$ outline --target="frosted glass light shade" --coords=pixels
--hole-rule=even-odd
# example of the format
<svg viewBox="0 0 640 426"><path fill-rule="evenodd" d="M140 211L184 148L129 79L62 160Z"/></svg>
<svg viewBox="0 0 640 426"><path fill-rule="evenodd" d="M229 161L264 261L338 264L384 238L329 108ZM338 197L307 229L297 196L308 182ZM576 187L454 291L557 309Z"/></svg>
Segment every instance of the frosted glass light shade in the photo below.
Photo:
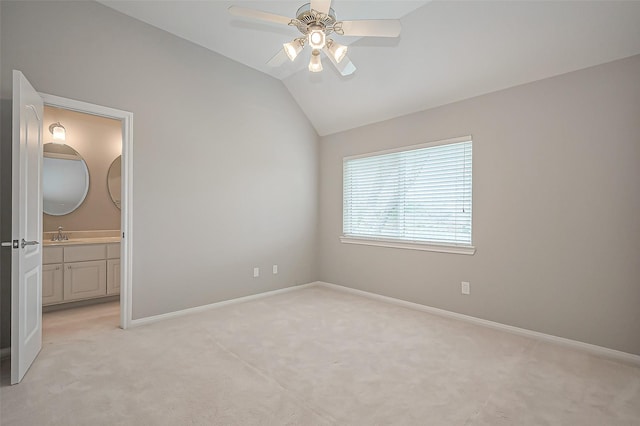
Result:
<svg viewBox="0 0 640 426"><path fill-rule="evenodd" d="M328 46L329 51L337 63L341 63L340 62L346 55L348 48L348 47L335 42L331 40L329 45Z"/></svg>
<svg viewBox="0 0 640 426"><path fill-rule="evenodd" d="M283 46L285 52L291 61L294 61L298 54L302 51L304 45L300 42L301 41L297 39L293 41L288 43L284 43Z"/></svg>
<svg viewBox="0 0 640 426"><path fill-rule="evenodd" d="M309 71L314 72L321 72L323 69L320 56L320 52L317 50L313 50L311 58L309 65Z"/></svg>

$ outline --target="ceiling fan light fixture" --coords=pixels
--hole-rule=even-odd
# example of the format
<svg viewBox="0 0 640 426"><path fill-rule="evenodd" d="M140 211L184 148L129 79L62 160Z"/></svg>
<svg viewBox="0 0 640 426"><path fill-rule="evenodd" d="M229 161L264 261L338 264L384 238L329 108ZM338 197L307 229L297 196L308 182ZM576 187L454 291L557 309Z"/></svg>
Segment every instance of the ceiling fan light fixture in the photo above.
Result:
<svg viewBox="0 0 640 426"><path fill-rule="evenodd" d="M339 44L329 38L328 43L328 49L331 54L337 63L340 63L346 55L348 48L347 46Z"/></svg>
<svg viewBox="0 0 640 426"><path fill-rule="evenodd" d="M309 44L312 49L321 49L325 46L326 42L326 36L324 31L321 26L312 26L308 34L308 38Z"/></svg>
<svg viewBox="0 0 640 426"><path fill-rule="evenodd" d="M315 49L312 52L311 59L308 68L310 72L321 72L323 69L320 56L320 51Z"/></svg>
<svg viewBox="0 0 640 426"><path fill-rule="evenodd" d="M303 40L300 39L296 39L291 42L282 44L285 52L291 61L294 61L298 54L302 51L303 47Z"/></svg>
<svg viewBox="0 0 640 426"><path fill-rule="evenodd" d="M399 19L370 19L338 21L335 12L331 7L332 0L308 0L298 10L294 18L278 15L260 10L233 5L228 8L230 14L236 16L295 27L301 35L289 43L284 43L282 49L266 63L270 66L275 67L285 62L287 57L293 62L308 43L312 52L309 68L310 72L319 72L323 70L319 51L323 51L332 64L342 76L349 76L356 70L351 60L346 56L348 48L328 38L332 33L341 36L364 37L399 37L401 29L401 23Z"/></svg>

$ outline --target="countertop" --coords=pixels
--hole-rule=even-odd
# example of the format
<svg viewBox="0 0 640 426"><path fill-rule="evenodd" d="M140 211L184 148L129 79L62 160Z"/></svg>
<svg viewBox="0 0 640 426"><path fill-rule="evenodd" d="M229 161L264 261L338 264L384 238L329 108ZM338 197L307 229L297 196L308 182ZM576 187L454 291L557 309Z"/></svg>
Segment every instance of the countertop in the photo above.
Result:
<svg viewBox="0 0 640 426"><path fill-rule="evenodd" d="M62 241L58 241L44 240L43 243L44 246L61 246L76 245L83 244L81 245L92 244L120 243L121 239L120 237L88 237L84 238L74 238L67 240Z"/></svg>

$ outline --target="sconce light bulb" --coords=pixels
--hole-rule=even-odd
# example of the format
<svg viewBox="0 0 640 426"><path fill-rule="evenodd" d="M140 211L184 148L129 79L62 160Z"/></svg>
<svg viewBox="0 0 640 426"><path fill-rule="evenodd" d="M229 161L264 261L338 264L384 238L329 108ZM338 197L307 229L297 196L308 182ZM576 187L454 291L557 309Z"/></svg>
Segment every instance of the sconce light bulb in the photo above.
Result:
<svg viewBox="0 0 640 426"><path fill-rule="evenodd" d="M64 127L58 122L50 125L49 128L50 132L52 133L54 142L60 143L64 143L66 139L66 131Z"/></svg>

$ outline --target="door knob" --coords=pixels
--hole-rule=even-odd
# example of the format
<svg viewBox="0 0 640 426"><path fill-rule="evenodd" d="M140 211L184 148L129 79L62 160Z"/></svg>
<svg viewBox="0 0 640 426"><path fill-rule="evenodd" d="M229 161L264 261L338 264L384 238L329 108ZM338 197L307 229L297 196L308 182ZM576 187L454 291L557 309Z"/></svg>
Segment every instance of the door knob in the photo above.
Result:
<svg viewBox="0 0 640 426"><path fill-rule="evenodd" d="M33 245L37 245L40 243L37 241L27 241L23 238L21 242L21 248L25 249L25 246Z"/></svg>

